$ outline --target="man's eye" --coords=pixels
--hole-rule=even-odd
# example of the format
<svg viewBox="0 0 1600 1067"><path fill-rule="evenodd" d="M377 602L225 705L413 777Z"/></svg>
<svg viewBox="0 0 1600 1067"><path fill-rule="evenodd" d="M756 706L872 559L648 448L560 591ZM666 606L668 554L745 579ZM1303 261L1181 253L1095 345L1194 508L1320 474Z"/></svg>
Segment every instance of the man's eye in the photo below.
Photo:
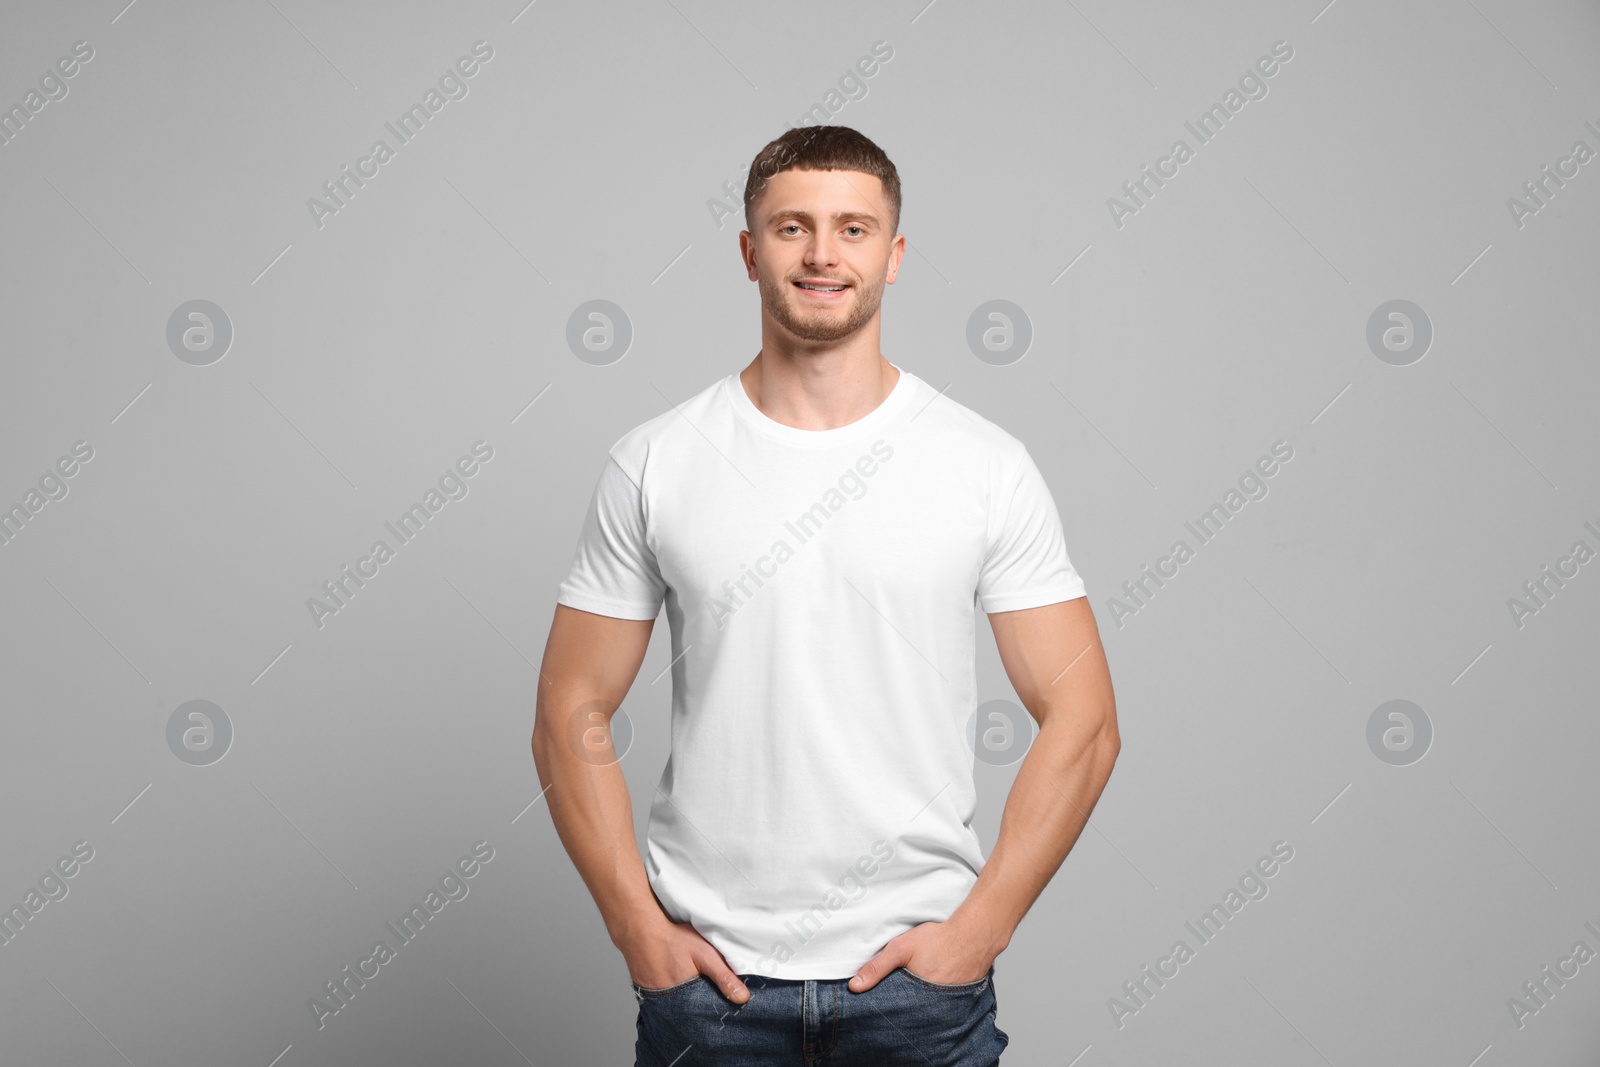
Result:
<svg viewBox="0 0 1600 1067"><path fill-rule="evenodd" d="M864 233L864 230L859 226L853 225L847 228L847 230L854 230L859 231Z"/></svg>
<svg viewBox="0 0 1600 1067"><path fill-rule="evenodd" d="M790 223L780 228L779 232L782 233L788 230L794 229L798 229L798 224Z"/></svg>

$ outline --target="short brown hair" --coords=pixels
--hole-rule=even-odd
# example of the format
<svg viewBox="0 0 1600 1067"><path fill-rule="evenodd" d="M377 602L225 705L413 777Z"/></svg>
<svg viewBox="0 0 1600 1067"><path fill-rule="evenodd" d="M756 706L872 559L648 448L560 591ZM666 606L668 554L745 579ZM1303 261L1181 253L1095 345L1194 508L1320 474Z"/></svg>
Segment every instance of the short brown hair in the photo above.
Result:
<svg viewBox="0 0 1600 1067"><path fill-rule="evenodd" d="M897 234L901 208L901 188L896 168L882 149L864 135L849 127L834 125L817 125L792 128L769 143L757 154L750 167L744 192L744 207L747 229L754 233L751 208L770 178L786 170L853 170L867 173L879 178L892 213L891 236Z"/></svg>

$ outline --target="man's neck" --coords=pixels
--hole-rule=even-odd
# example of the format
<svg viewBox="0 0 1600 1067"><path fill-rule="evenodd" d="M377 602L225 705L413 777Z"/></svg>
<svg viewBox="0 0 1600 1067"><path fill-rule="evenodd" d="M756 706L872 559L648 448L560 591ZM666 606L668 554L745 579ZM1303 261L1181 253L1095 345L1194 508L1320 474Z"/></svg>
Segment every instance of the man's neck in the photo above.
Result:
<svg viewBox="0 0 1600 1067"><path fill-rule="evenodd" d="M879 352L865 359L842 352L796 357L777 356L763 349L738 377L749 399L764 414L785 426L816 431L832 429L857 422L881 405L896 385L901 373Z"/></svg>

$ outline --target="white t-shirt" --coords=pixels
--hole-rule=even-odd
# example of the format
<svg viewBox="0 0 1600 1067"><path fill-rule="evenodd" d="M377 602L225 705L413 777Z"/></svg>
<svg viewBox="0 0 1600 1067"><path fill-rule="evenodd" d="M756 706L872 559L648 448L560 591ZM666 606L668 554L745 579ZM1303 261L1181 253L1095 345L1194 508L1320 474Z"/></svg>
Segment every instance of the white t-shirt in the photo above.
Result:
<svg viewBox="0 0 1600 1067"><path fill-rule="evenodd" d="M974 818L975 613L1018 610L1083 597L1086 587L1069 560L1055 503L1035 463L1018 440L897 365L901 375L881 406L852 424L819 432L786 426L760 412L734 372L672 410L629 431L611 448L558 602L593 614L652 620L665 602L672 641L671 751L650 808L645 866L655 894L671 918L692 923L737 972L791 979L849 977L892 937L925 921L946 921L968 894L983 864Z"/></svg>

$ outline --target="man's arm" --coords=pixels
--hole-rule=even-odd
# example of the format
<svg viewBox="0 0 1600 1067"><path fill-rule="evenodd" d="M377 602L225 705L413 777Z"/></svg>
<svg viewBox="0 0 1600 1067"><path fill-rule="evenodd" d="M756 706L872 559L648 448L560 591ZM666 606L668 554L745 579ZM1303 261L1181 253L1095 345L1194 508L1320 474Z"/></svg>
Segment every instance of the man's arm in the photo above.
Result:
<svg viewBox="0 0 1600 1067"><path fill-rule="evenodd" d="M1008 945L1012 934L1076 842L1104 788L1120 750L1112 684L1097 625L1087 596L1067 602L989 615L1004 668L1023 705L1038 722L1041 730L1021 765L1006 802L997 842L958 914L966 913L980 929L987 928L998 953Z"/></svg>
<svg viewBox="0 0 1600 1067"><path fill-rule="evenodd" d="M672 922L653 895L636 842L630 796L610 735L609 722L633 683L648 646L654 620L628 620L596 614L557 604L540 672L532 750L541 785L558 835L600 910L610 937L627 961L631 980L648 988L666 988L703 972L739 1004L748 998L748 992L718 952L689 924Z"/></svg>
<svg viewBox="0 0 1600 1067"><path fill-rule="evenodd" d="M1020 766L1005 805L997 842L966 899L945 923L925 923L897 937L859 971L851 989L868 989L891 970L917 959L911 970L932 981L956 984L979 979L1008 944L1015 929L1076 842L1109 777L1120 748L1112 685L1097 626L1087 596L1042 607L989 614L1004 668L1021 701L1040 726L1040 732Z"/></svg>

